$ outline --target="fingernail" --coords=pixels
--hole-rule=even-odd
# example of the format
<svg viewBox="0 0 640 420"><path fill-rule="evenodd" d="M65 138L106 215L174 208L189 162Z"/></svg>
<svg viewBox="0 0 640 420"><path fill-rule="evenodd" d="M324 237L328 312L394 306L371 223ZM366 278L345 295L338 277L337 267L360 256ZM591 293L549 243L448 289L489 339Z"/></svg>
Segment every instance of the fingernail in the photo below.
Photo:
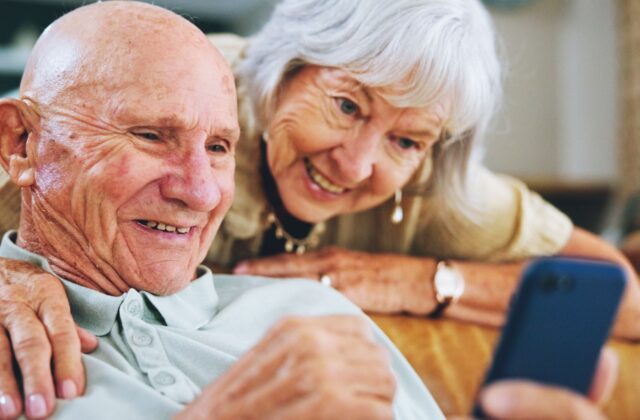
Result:
<svg viewBox="0 0 640 420"><path fill-rule="evenodd" d="M237 265L236 266L233 271L234 274L245 274L247 273L248 265L247 263L241 263Z"/></svg>
<svg viewBox="0 0 640 420"><path fill-rule="evenodd" d="M12 397L6 394L2 393L0 395L0 412L4 418L12 418L17 416L17 409L14 401Z"/></svg>
<svg viewBox="0 0 640 420"><path fill-rule="evenodd" d="M63 399L70 399L75 398L78 394L77 386L76 385L74 381L70 379L67 379L62 382L61 386L61 390L60 394Z"/></svg>
<svg viewBox="0 0 640 420"><path fill-rule="evenodd" d="M31 394L27 399L27 405L26 409L28 417L39 418L45 417L47 409L46 408L46 403L44 397L40 394Z"/></svg>

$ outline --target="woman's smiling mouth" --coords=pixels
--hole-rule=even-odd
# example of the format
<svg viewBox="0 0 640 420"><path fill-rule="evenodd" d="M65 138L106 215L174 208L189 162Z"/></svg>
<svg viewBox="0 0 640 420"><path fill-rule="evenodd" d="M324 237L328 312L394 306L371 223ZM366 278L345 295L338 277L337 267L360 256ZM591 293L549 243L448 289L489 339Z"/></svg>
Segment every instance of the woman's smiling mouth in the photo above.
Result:
<svg viewBox="0 0 640 420"><path fill-rule="evenodd" d="M315 184L323 190L332 194L341 194L349 190L348 189L337 185L330 181L317 170L315 168L311 163L308 157L303 158L305 168L309 177L312 181Z"/></svg>

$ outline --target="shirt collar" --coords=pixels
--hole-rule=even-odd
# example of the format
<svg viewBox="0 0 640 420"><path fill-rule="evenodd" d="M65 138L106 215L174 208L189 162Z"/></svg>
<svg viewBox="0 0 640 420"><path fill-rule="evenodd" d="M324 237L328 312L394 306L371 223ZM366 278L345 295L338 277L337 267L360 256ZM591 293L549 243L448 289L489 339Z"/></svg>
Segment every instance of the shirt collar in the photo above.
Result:
<svg viewBox="0 0 640 420"><path fill-rule="evenodd" d="M120 296L111 296L76 284L61 278L54 273L44 257L21 248L14 242L18 234L14 231L9 231L4 236L0 245L0 256L29 262L56 276L62 281L69 300L74 319L78 325L99 336L108 334L116 321L120 307L127 294L139 292L131 290ZM218 296L215 289L212 271L204 266L199 266L198 271L198 277L187 287L174 294L165 296L157 296L145 291L140 292L145 303L145 313L158 313L161 317L160 322L168 326L189 330L196 330L207 324L217 312Z"/></svg>
<svg viewBox="0 0 640 420"><path fill-rule="evenodd" d="M207 324L213 317L217 311L218 297L215 288L213 274L211 270L204 266L198 266L198 277L191 282L189 286L171 295L161 296L154 295L148 292L142 291L141 294L147 298L164 319L166 325L172 327L189 330L196 330Z"/></svg>

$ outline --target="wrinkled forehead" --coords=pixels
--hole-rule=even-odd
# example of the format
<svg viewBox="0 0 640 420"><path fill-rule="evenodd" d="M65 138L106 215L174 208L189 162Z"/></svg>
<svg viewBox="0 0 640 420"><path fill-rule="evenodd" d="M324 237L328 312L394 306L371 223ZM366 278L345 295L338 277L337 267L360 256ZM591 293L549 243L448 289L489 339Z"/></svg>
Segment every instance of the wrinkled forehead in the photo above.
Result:
<svg viewBox="0 0 640 420"><path fill-rule="evenodd" d="M236 120L236 100L233 76L225 63L214 55L195 52L175 51L170 48L159 51L150 48L116 51L106 60L99 60L94 57L68 58L72 74L54 90L38 92L35 96L43 103L115 124L134 123L144 125L152 125L160 119L170 117L183 119L186 125L212 125L218 120Z"/></svg>
<svg viewBox="0 0 640 420"><path fill-rule="evenodd" d="M98 114L101 119L117 126L141 126L163 128L186 129L203 129L211 134L218 133L227 133L223 136L234 138L238 136L236 98L232 79L229 85L220 79L219 83L194 85L179 83L167 90L165 86L159 89L153 83L139 84L133 84L119 90L103 102L98 102L99 109Z"/></svg>

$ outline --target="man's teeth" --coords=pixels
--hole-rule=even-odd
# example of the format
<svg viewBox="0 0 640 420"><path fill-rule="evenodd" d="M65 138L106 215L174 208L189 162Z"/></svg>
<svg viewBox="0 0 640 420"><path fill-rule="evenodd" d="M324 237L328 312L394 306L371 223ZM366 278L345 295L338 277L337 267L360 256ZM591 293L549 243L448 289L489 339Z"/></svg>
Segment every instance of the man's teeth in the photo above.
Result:
<svg viewBox="0 0 640 420"><path fill-rule="evenodd" d="M178 227L158 222L152 221L146 221L142 220L140 223L150 228L157 230L169 232L176 232L179 234L185 234L189 232L190 228L188 227Z"/></svg>
<svg viewBox="0 0 640 420"><path fill-rule="evenodd" d="M308 173L312 180L323 189L331 193L336 194L341 194L347 189L334 184L317 171L315 169L307 158L304 162Z"/></svg>

